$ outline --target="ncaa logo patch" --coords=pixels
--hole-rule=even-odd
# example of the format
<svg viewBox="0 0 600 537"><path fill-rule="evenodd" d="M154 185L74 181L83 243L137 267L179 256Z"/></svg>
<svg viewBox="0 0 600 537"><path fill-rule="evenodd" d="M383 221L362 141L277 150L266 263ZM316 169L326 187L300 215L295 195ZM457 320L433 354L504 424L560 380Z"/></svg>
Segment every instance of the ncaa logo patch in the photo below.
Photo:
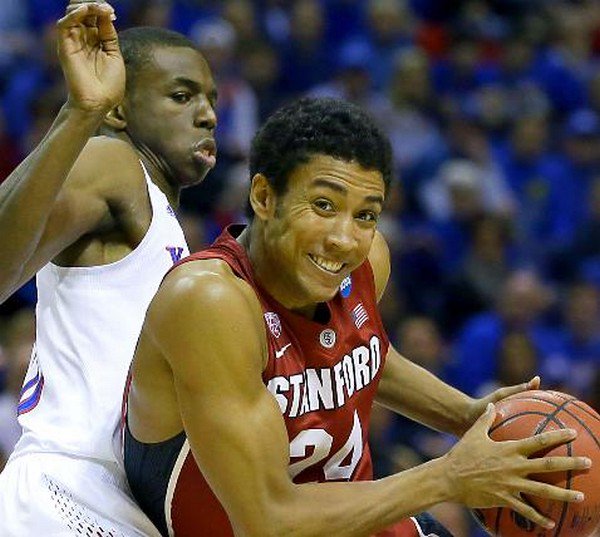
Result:
<svg viewBox="0 0 600 537"><path fill-rule="evenodd" d="M334 330L330 329L326 329L321 332L319 337L320 343L323 347L327 348L331 348L335 345L336 341L336 334Z"/></svg>
<svg viewBox="0 0 600 537"><path fill-rule="evenodd" d="M348 276L341 282L340 287L340 293L343 298L347 298L350 296L352 289L352 281L351 276Z"/></svg>
<svg viewBox="0 0 600 537"><path fill-rule="evenodd" d="M270 331L275 338L279 338L281 335L281 323L279 317L276 313L272 312L265 312L264 315L265 321Z"/></svg>

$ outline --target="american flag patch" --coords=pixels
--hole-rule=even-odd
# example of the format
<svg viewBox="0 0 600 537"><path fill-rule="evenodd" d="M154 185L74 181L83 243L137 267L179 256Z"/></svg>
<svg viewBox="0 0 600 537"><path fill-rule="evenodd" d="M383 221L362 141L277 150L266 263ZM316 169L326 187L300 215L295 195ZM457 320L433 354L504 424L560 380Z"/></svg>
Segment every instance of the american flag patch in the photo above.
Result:
<svg viewBox="0 0 600 537"><path fill-rule="evenodd" d="M354 320L355 325L359 330L369 318L366 310L362 303L358 303L358 305L353 308L352 312L352 316Z"/></svg>

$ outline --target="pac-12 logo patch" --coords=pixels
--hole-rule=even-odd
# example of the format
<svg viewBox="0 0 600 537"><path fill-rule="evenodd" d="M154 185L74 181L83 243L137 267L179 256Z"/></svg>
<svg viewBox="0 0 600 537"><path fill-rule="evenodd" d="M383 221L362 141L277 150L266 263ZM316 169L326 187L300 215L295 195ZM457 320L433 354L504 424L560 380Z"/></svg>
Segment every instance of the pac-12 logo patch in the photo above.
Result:
<svg viewBox="0 0 600 537"><path fill-rule="evenodd" d="M350 296L352 289L352 281L351 276L348 276L341 282L340 287L340 293L343 298L347 298Z"/></svg>
<svg viewBox="0 0 600 537"><path fill-rule="evenodd" d="M272 312L265 312L264 315L265 321L270 331L276 339L281 336L281 323L279 317L276 313Z"/></svg>

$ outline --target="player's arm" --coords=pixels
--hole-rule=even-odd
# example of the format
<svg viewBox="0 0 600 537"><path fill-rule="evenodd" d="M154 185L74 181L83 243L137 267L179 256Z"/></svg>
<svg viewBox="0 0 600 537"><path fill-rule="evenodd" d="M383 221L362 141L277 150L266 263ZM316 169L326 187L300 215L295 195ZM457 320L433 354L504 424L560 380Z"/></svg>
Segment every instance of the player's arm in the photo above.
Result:
<svg viewBox="0 0 600 537"><path fill-rule="evenodd" d="M477 399L472 398L445 383L429 372L398 353L391 345L378 391L377 402L397 412L438 430L460 435L470 428L477 419L485 410L487 405L519 392L538 388L540 381L538 376L526 383L499 389L483 398ZM378 301L384 293L391 271L389 248L383 236L377 231L369 255L369 259L374 275L377 297Z"/></svg>
<svg viewBox="0 0 600 537"><path fill-rule="evenodd" d="M564 441L571 437L564 431L518 443L494 443L486 435L493 418L493 409L448 456L375 482L294 484L288 474L289 442L279 406L264 385L261 377L266 349L266 338L260 305L250 287L233 276L202 269L202 262L192 262L176 269L165 279L148 312L144 331L158 347L170 366L184 427L194 456L206 479L226 510L238 536L367 536L409 515L420 512L439 501L463 501L470 505L509 505L540 523L545 519L522 501L516 492L521 490L563 499L574 497L572 492L525 480L525 476L537 469L548 471L547 463L527 460L527 456L551 439ZM583 465L581 460L561 458L550 462L554 469Z"/></svg>
<svg viewBox="0 0 600 537"><path fill-rule="evenodd" d="M95 132L108 111L122 99L124 88L124 67L118 47L116 32L111 21L113 10L107 5L88 4L71 12L57 23L59 56L69 91L69 97L49 131L37 148L26 158L0 186L0 252L0 302L22 281L23 268L37 249L64 183L88 140ZM97 213L98 208L92 203L87 214L81 210L84 220L72 223L80 236L103 217ZM92 14L96 16L96 27L84 26L83 21ZM82 198L81 205L88 200Z"/></svg>
<svg viewBox="0 0 600 537"><path fill-rule="evenodd" d="M377 395L377 402L398 413L409 417L434 429L459 436L469 429L486 408L489 403L493 403L511 395L527 390L539 389L539 376L523 384L501 388L482 398L475 399L449 385L425 369L399 354L394 347L390 345Z"/></svg>

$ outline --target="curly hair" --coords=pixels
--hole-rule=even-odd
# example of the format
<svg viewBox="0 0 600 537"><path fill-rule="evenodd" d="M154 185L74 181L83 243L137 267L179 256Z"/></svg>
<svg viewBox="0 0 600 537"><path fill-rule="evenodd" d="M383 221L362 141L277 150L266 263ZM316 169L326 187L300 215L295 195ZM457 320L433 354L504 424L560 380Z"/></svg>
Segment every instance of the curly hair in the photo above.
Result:
<svg viewBox="0 0 600 537"><path fill-rule="evenodd" d="M367 113L357 106L346 101L328 98L302 98L281 108L268 118L253 140L250 155L250 176L260 173L265 176L278 195L285 194L288 179L292 171L300 164L307 163L313 155L326 155L346 161L355 162L365 169L379 171L382 175L386 191L391 181L392 171L391 146L387 138ZM252 215L251 208L248 215Z"/></svg>

